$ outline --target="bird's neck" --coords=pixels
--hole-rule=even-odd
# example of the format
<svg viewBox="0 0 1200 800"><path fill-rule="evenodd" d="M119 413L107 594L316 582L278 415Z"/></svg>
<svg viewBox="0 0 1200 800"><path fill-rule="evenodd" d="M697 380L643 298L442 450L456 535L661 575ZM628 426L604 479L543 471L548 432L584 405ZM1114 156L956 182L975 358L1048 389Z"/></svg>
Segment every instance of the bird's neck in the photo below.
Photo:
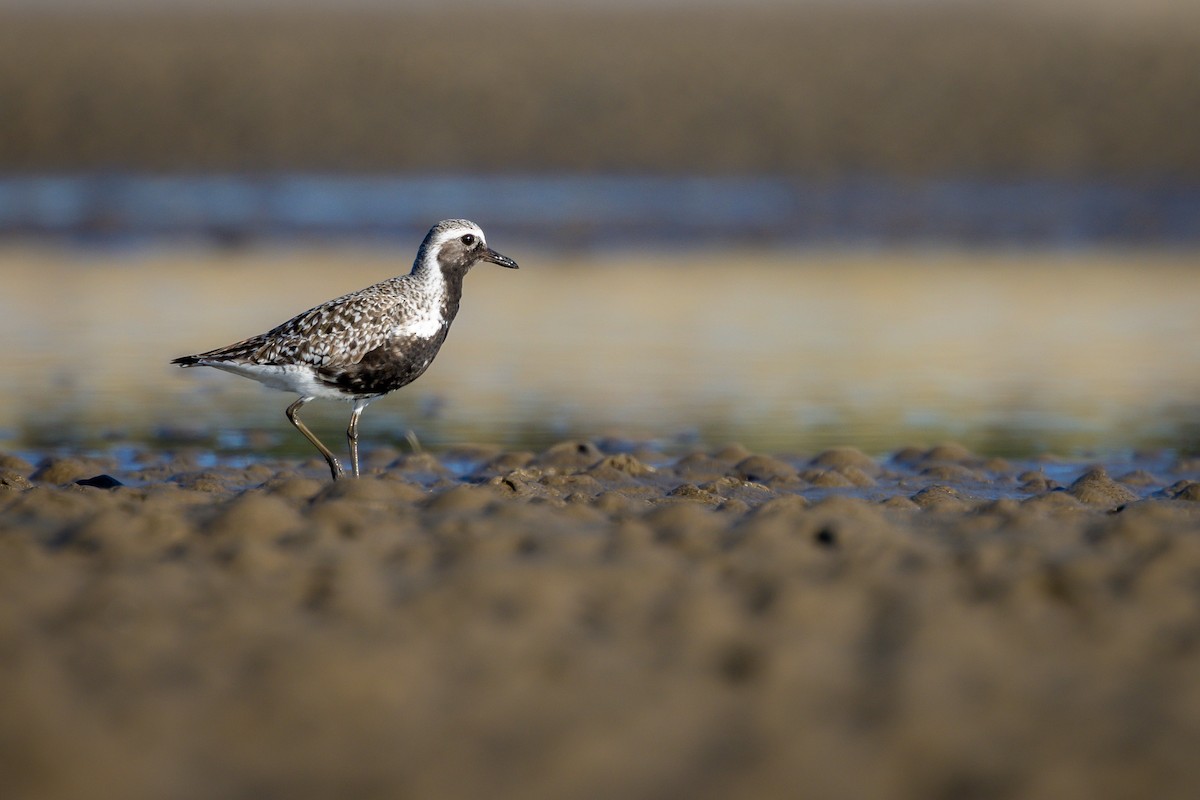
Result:
<svg viewBox="0 0 1200 800"><path fill-rule="evenodd" d="M455 271L443 276L442 289L442 314L447 324L453 320L458 311L462 294L464 273Z"/></svg>
<svg viewBox="0 0 1200 800"><path fill-rule="evenodd" d="M460 303L465 272L455 269L448 269L434 261L417 261L409 278L432 298L440 300L443 317L448 324L457 313Z"/></svg>

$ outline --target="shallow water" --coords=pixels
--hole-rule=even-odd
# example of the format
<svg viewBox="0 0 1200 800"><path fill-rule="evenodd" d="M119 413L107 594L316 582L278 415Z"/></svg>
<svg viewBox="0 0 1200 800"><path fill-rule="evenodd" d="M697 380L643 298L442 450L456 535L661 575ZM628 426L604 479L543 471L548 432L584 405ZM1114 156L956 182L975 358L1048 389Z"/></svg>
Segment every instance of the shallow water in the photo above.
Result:
<svg viewBox="0 0 1200 800"><path fill-rule="evenodd" d="M883 455L902 446L956 439L982 453L1024 456L1050 451L1069 456L1104 457L1150 447L1188 453L1200 446L1200 331L1200 270L1193 255L1132 251L1081 253L728 251L708 253L574 255L548 252L492 237L491 245L521 261L521 272L478 269L469 276L462 311L438 360L420 382L373 405L363 417L364 448L398 446L410 427L428 448L475 441L536 448L565 436L617 435L651 440L666 450L736 441L767 452L812 452L840 444ZM312 454L282 416L287 396L220 372L172 368L169 359L258 333L319 302L407 269L412 251L312 248L223 251L144 250L108 253L11 247L1 252L0 338L9 344L0 355L0 446L31 452L108 448L121 441L168 449L190 446L221 454ZM314 402L307 418L327 442L341 450L348 407Z"/></svg>
<svg viewBox="0 0 1200 800"><path fill-rule="evenodd" d="M1200 187L1164 181L1030 180L1010 181L861 178L820 181L777 176L563 175L339 175L306 173L197 175L85 174L0 176L0 235L21 234L70 238L95 244L140 241L155 237L191 237L229 243L267 238L288 241L298 236L396 241L423 234L431 220L457 215L485 221L492 236L535 231L538 241L561 245L604 247L692 243L765 242L788 245L937 242L1009 246L1196 245L1200 242Z"/></svg>

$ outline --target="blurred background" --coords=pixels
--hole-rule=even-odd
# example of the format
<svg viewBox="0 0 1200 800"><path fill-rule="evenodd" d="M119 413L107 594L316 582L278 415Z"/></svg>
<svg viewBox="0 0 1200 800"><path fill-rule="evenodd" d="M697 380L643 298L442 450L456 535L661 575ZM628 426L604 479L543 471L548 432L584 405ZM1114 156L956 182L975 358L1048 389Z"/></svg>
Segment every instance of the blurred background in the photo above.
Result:
<svg viewBox="0 0 1200 800"><path fill-rule="evenodd" d="M407 270L424 231L442 217L472 217L522 271L478 269L469 277L463 309L439 361L418 383L374 405L364 419L367 445L397 444L410 427L431 447L472 440L533 448L568 435L651 437L666 447L741 443L778 452L851 444L873 453L951 438L993 454L1106 454L1146 448L1200 451L1200 6L1190 0L994 0L539 2L270 2L0 0L0 447L23 449L204 446L223 453L308 450L283 419L287 397L225 374L168 367L168 359L254 335L321 301ZM324 437L344 429L347 408L315 403L309 415Z"/></svg>

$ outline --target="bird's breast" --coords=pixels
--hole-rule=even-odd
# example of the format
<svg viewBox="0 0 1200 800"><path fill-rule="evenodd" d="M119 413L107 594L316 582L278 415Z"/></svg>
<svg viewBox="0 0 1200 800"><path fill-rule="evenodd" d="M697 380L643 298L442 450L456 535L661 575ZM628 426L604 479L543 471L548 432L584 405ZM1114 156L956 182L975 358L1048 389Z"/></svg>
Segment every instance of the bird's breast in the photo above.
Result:
<svg viewBox="0 0 1200 800"><path fill-rule="evenodd" d="M445 337L444 329L440 328L435 335L428 337L408 336L394 339L369 352L357 363L324 366L317 371L322 381L349 396L366 397L383 395L407 385L426 371L436 356Z"/></svg>
<svg viewBox="0 0 1200 800"><path fill-rule="evenodd" d="M431 339L437 336L443 326L444 322L439 308L426 310L423 309L415 313L406 315L398 321L391 331L392 340L415 339Z"/></svg>

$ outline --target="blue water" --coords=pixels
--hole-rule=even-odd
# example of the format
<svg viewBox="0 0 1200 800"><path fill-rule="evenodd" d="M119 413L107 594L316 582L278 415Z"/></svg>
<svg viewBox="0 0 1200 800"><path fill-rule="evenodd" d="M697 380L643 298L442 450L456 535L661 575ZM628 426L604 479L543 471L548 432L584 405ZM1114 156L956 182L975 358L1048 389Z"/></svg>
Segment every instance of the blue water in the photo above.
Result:
<svg viewBox="0 0 1200 800"><path fill-rule="evenodd" d="M245 175L156 175L110 174L0 176L0 237L43 237L85 244L120 244L145 240L199 240L231 245L254 240L388 240L422 234L433 220L469 216L506 239L525 238L552 246L596 247L727 243L777 246L943 244L1060 247L1116 245L1192 246L1200 244L1200 186L1157 181L1107 182L852 179L820 182L781 177L558 176L356 176L309 174Z"/></svg>

